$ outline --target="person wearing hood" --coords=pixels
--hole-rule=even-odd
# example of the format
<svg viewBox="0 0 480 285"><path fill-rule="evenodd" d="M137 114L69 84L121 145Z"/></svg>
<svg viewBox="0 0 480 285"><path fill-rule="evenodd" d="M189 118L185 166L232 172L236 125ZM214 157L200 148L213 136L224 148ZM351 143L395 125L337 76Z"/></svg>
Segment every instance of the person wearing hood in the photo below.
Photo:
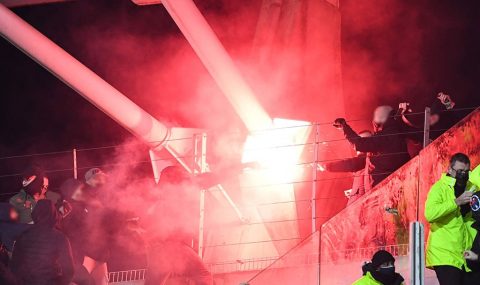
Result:
<svg viewBox="0 0 480 285"><path fill-rule="evenodd" d="M53 202L47 199L39 200L32 213L32 217L34 224L18 238L15 244L10 265L12 271L20 284L31 285L68 285L72 280L74 272L73 260L69 242L66 236L55 228L58 222L58 214Z"/></svg>
<svg viewBox="0 0 480 285"><path fill-rule="evenodd" d="M460 153L456 153L451 157L447 173L443 174L440 179L431 188L428 194L425 204L425 218L430 224L430 230L427 243L426 256L426 267L435 270L440 285L460 284L471 284L467 280L470 270L464 256L464 252L469 250L472 245L472 227L473 221L470 205L473 194L479 188L469 179L470 167L470 160L467 155Z"/></svg>
<svg viewBox="0 0 480 285"><path fill-rule="evenodd" d="M8 203L0 203L0 242L6 250L10 253L12 252L15 240L26 230L30 227L30 225L18 223L19 217L18 213L13 206Z"/></svg>
<svg viewBox="0 0 480 285"><path fill-rule="evenodd" d="M95 284L94 280L87 270L83 265L86 254L86 249L89 245L87 236L89 232L87 225L88 217L89 213L86 207L84 189L84 184L76 179L68 179L61 185L60 189L64 202L64 210L61 225L62 232L68 237L71 245L73 258L75 269L75 273L72 281L76 284L81 285L90 285Z"/></svg>
<svg viewBox="0 0 480 285"><path fill-rule="evenodd" d="M369 160L371 171L371 175L373 182L372 187L378 184L396 170L407 162L410 158L405 140L401 132L399 123L394 119L392 106L380 106L375 109L373 121L374 131L373 135L368 137L362 137L358 134L349 126L344 118L335 119L334 126L343 131L346 138L355 148L357 152L370 153Z"/></svg>
<svg viewBox="0 0 480 285"><path fill-rule="evenodd" d="M351 285L400 285L404 284L404 279L399 273L395 272L395 259L388 251L382 250L378 250L373 256L371 262L365 264L362 268L363 276Z"/></svg>

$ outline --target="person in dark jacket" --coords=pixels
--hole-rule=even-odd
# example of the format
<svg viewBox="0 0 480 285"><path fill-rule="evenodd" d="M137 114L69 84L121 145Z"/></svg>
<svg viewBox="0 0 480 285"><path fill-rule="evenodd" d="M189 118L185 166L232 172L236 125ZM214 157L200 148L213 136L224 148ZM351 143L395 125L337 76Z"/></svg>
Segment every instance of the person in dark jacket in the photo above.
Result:
<svg viewBox="0 0 480 285"><path fill-rule="evenodd" d="M38 201L32 213L32 217L34 224L31 228L26 231L17 239L13 252L10 266L12 271L20 284L31 285L68 285L72 280L74 269L72 255L69 242L66 236L55 228L58 222L58 216L56 208L52 201L44 199Z"/></svg>
<svg viewBox="0 0 480 285"><path fill-rule="evenodd" d="M0 242L9 253L12 252L15 240L27 229L32 225L18 223L19 217L17 212L13 206L8 203L0 203Z"/></svg>
<svg viewBox="0 0 480 285"><path fill-rule="evenodd" d="M89 230L87 226L88 217L89 213L86 207L83 190L84 184L76 179L68 179L61 185L60 189L64 202L64 216L61 225L62 231L68 238L71 245L75 269L75 273L73 278L73 282L79 285L90 285L95 284L94 280L83 265L86 254L86 247L88 247L88 238Z"/></svg>
<svg viewBox="0 0 480 285"><path fill-rule="evenodd" d="M430 131L429 136L431 142L440 136L463 118L463 112L458 112L454 108L456 105L450 96L450 95L440 92L430 106L430 115L428 119ZM399 103L399 108L396 114L401 115L397 120L401 123L401 127L406 134L405 139L406 137L409 152L411 157L413 157L417 155L423 147L424 127L425 118L423 113L418 113L412 114L410 107L411 104L407 102Z"/></svg>
<svg viewBox="0 0 480 285"><path fill-rule="evenodd" d="M352 188L348 197L348 206L354 202L366 193L370 191L372 187L372 183L370 174L371 166L369 162L368 153L357 151L357 156L355 157L332 162L326 163L321 167L326 171L333 172L353 172L353 181ZM366 130L359 133L359 137L368 137L372 136L372 132Z"/></svg>
<svg viewBox="0 0 480 285"><path fill-rule="evenodd" d="M372 186L376 185L404 164L410 159L405 140L398 122L393 118L393 108L389 106L380 106L375 109L373 122L374 128L374 134L370 137L361 137L347 124L345 119L341 118L336 119L334 123L335 128L342 129L347 140L354 145L357 151L371 153L370 160L373 169L371 173L373 182Z"/></svg>
<svg viewBox="0 0 480 285"><path fill-rule="evenodd" d="M198 228L197 217L198 210L194 210L198 204L198 189L191 181L183 169L175 166L169 166L162 171L159 184L161 192L159 200L150 210L150 215L148 223L148 235L149 239L148 263L146 285L153 285L164 284L171 278L187 278L196 285L213 285L213 278L201 259L191 246L195 233Z"/></svg>

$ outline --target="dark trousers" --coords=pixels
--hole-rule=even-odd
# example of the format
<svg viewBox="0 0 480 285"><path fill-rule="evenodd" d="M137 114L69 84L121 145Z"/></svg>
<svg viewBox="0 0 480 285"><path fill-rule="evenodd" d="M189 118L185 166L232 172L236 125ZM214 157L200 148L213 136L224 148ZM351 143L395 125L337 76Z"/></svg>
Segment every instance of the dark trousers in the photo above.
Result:
<svg viewBox="0 0 480 285"><path fill-rule="evenodd" d="M78 264L76 265L75 266L75 271L74 276L72 282L76 284L77 285L94 285L95 283L94 279L93 278L82 264Z"/></svg>
<svg viewBox="0 0 480 285"><path fill-rule="evenodd" d="M440 285L480 285L479 273L468 273L463 270L457 268L453 266L435 266L434 268L438 280Z"/></svg>

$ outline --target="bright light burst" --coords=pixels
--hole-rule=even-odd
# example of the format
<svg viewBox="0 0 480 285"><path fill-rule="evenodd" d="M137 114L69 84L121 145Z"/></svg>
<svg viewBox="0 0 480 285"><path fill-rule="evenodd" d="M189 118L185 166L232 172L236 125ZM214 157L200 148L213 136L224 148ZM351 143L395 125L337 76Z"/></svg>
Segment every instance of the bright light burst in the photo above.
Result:
<svg viewBox="0 0 480 285"><path fill-rule="evenodd" d="M253 132L248 136L245 143L242 161L244 163L257 162L265 172L265 182L272 183L288 183L293 181L299 174L302 168L298 165L300 156L302 153L311 130L311 123L303 121L274 118L273 123L273 128L268 130Z"/></svg>

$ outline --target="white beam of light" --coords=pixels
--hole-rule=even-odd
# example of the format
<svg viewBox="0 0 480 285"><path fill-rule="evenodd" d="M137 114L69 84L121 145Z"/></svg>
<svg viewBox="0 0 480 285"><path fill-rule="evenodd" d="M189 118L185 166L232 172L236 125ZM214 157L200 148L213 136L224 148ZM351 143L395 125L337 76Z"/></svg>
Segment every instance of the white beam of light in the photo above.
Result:
<svg viewBox="0 0 480 285"><path fill-rule="evenodd" d="M256 99L253 92L240 73L240 72L212 29L198 9L192 0L162 0L161 2L164 6L196 53L223 93L227 98L249 131L261 129L267 129L272 127L272 122L270 117Z"/></svg>

